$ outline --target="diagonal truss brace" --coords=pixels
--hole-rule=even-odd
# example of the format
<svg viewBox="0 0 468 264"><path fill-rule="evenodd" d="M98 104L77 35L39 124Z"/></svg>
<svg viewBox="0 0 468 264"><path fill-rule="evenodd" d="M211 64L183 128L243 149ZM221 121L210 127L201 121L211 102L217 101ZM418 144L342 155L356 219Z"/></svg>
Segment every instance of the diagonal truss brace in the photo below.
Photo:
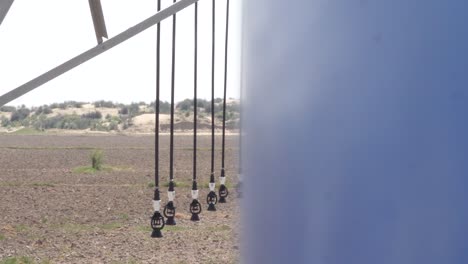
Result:
<svg viewBox="0 0 468 264"><path fill-rule="evenodd" d="M12 90L1 96L0 97L0 106L2 106L42 85L55 78L63 74L85 62L95 57L133 37L154 25L171 16L191 5L199 0L180 0L169 7L163 10L112 38L111 38L99 45L75 57L51 70Z"/></svg>
<svg viewBox="0 0 468 264"><path fill-rule="evenodd" d="M0 0L0 25L1 25L11 6L13 4L14 0Z"/></svg>

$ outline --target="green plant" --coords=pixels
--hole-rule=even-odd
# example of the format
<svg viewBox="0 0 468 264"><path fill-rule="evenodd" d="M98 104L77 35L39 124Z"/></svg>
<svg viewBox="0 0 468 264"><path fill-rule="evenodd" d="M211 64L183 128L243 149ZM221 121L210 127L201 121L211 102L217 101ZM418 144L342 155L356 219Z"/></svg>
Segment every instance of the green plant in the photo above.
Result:
<svg viewBox="0 0 468 264"><path fill-rule="evenodd" d="M34 263L32 259L28 257L22 256L24 257L18 257L20 258L15 257L5 258L7 259L0 260L0 264L32 264Z"/></svg>
<svg viewBox="0 0 468 264"><path fill-rule="evenodd" d="M16 225L15 228L16 231L19 232L23 232L28 230L28 227L26 225L22 224L18 225Z"/></svg>
<svg viewBox="0 0 468 264"><path fill-rule="evenodd" d="M100 150L95 150L91 155L91 163L92 163L91 167L95 170L101 170L102 168L103 156L103 152Z"/></svg>

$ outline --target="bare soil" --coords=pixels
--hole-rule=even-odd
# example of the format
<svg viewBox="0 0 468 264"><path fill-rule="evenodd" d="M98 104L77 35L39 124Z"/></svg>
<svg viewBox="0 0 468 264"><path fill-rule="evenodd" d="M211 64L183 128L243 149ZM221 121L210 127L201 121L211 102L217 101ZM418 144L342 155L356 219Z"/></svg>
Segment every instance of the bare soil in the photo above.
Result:
<svg viewBox="0 0 468 264"><path fill-rule="evenodd" d="M226 136L226 169L230 194L227 204L218 204L216 213L206 211L207 184L210 172L210 136L199 137L198 156L198 171L201 202L205 209L200 216L201 221L196 223L190 221L189 205L191 201L190 193L192 172L192 136L181 135L175 136L175 180L179 183L176 189L177 225L163 229L164 238L151 238L150 218L152 214L152 202L154 175L154 136L101 135L0 135L0 263L12 257L25 257L37 263L239 263L239 201L234 187L237 183L237 161L238 153L237 136ZM104 164L113 168L113 170L89 174L75 172L77 167L90 165L89 157L93 148L100 148L104 154ZM167 184L169 173L169 136L161 136L160 167L161 185ZM221 137L216 137L216 176L219 177L221 156ZM167 195L162 192L163 205L167 200Z"/></svg>

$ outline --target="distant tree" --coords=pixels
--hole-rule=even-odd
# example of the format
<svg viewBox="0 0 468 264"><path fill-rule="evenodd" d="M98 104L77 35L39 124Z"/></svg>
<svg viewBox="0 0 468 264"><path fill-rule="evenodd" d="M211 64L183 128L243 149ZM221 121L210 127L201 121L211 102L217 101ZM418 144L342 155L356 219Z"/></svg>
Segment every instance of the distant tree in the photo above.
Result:
<svg viewBox="0 0 468 264"><path fill-rule="evenodd" d="M211 103L204 99L197 99L197 108L205 108L206 106L210 104Z"/></svg>
<svg viewBox="0 0 468 264"><path fill-rule="evenodd" d="M111 101L107 101L101 100L102 101L98 101L94 102L94 106L97 107L114 108L117 106Z"/></svg>
<svg viewBox="0 0 468 264"><path fill-rule="evenodd" d="M46 106L44 106L42 113L45 114L51 114L52 113L52 109L50 107Z"/></svg>
<svg viewBox="0 0 468 264"><path fill-rule="evenodd" d="M102 117L102 113L98 111L93 111L95 112L90 112L82 115L81 117L83 118L96 119L101 119Z"/></svg>
<svg viewBox="0 0 468 264"><path fill-rule="evenodd" d="M36 115L38 115L42 114L43 110L43 109L42 105L41 107L37 108L35 112Z"/></svg>
<svg viewBox="0 0 468 264"><path fill-rule="evenodd" d="M12 106L3 106L1 107L0 108L0 112L14 112L16 109L16 107Z"/></svg>
<svg viewBox="0 0 468 264"><path fill-rule="evenodd" d="M171 106L170 108L170 103L166 101L160 101L160 106L159 104L160 109L160 113L163 114L169 114L170 112ZM154 113L155 111L155 101L151 102L149 106L153 109Z"/></svg>
<svg viewBox="0 0 468 264"><path fill-rule="evenodd" d="M139 104L137 103L131 103L133 104L127 105L125 106L120 109L119 114L124 115L129 115L127 116L133 117L139 114L140 112Z"/></svg>
<svg viewBox="0 0 468 264"><path fill-rule="evenodd" d="M35 112L35 115L45 114L46 115L52 113L52 109L49 106L45 105L44 106L38 107Z"/></svg>
<svg viewBox="0 0 468 264"><path fill-rule="evenodd" d="M230 103L229 105L228 103L226 107L228 111L239 113L240 111L240 105L237 103Z"/></svg>
<svg viewBox="0 0 468 264"><path fill-rule="evenodd" d="M192 109L193 109L193 100L189 99L186 99L176 104L176 109L183 111L188 111Z"/></svg>
<svg viewBox="0 0 468 264"><path fill-rule="evenodd" d="M50 103L50 108L53 109L59 108L59 107L58 103L52 103L51 105Z"/></svg>
<svg viewBox="0 0 468 264"><path fill-rule="evenodd" d="M160 103L160 113L165 114L169 114L171 111L171 106L169 102L165 101Z"/></svg>
<svg viewBox="0 0 468 264"><path fill-rule="evenodd" d="M83 107L81 106L85 103L73 101L66 101L63 103L67 106L65 107L81 108Z"/></svg>
<svg viewBox="0 0 468 264"><path fill-rule="evenodd" d="M20 121L24 119L29 116L30 112L30 110L23 105L20 109L18 109L13 112L12 113L10 120L11 122Z"/></svg>
<svg viewBox="0 0 468 264"><path fill-rule="evenodd" d="M124 115L128 115L129 111L128 107L125 106L123 107L119 110L119 114Z"/></svg>

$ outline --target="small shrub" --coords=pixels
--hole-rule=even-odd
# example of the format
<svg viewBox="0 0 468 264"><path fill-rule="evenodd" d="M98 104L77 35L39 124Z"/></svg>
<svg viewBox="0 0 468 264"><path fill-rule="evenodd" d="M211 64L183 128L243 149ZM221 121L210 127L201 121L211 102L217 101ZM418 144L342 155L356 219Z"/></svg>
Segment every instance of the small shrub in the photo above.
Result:
<svg viewBox="0 0 468 264"><path fill-rule="evenodd" d="M107 127L104 123L100 122L96 122L92 124L90 128L93 131L107 131L109 130L108 125Z"/></svg>
<svg viewBox="0 0 468 264"><path fill-rule="evenodd" d="M118 130L118 123L114 121L111 121L108 127L108 130Z"/></svg>
<svg viewBox="0 0 468 264"><path fill-rule="evenodd" d="M11 257L1 260L0 261L1 264L33 264L33 260L31 258L27 257L23 256L25 257Z"/></svg>
<svg viewBox="0 0 468 264"><path fill-rule="evenodd" d="M2 115L0 122L1 120L1 126L6 127L10 126L11 124L11 122L7 117L3 116Z"/></svg>
<svg viewBox="0 0 468 264"><path fill-rule="evenodd" d="M96 150L92 153L91 157L91 161L92 165L91 165L94 170L102 170L103 154L101 150Z"/></svg>

